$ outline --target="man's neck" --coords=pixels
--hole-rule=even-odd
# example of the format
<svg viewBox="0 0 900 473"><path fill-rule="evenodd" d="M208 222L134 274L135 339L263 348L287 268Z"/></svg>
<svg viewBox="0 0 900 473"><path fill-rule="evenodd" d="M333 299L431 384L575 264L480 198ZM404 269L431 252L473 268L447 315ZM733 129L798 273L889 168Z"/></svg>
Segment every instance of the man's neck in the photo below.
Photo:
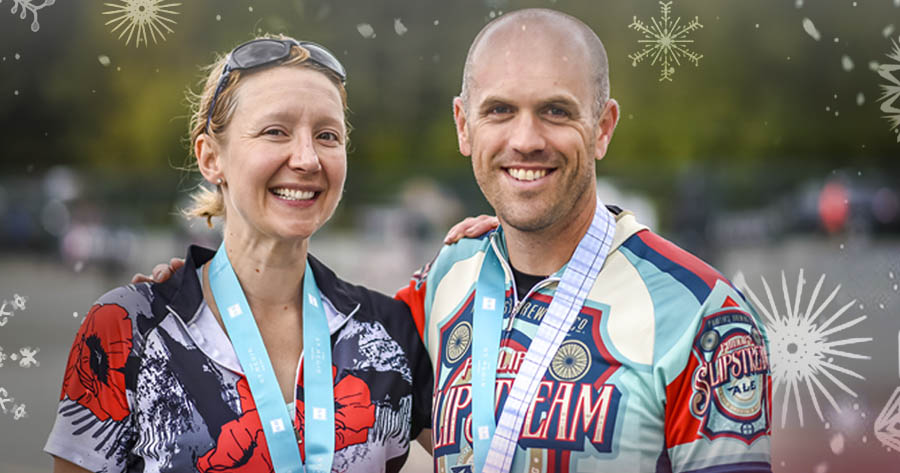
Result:
<svg viewBox="0 0 900 473"><path fill-rule="evenodd" d="M508 225L503 225L504 236L511 265L521 272L534 275L551 275L564 266L571 258L579 243L590 227L596 207L596 199L591 199L590 203L577 210L573 217L569 219L561 219L557 223L539 231L524 231L516 229Z"/></svg>

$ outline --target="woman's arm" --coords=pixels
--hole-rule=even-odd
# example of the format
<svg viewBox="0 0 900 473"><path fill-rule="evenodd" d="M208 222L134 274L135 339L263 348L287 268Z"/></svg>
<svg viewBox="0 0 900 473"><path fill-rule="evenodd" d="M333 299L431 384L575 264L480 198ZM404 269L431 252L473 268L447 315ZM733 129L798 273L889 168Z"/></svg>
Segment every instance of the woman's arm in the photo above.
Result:
<svg viewBox="0 0 900 473"><path fill-rule="evenodd" d="M417 438L417 440L420 444L428 453L433 455L433 450L432 429L423 429Z"/></svg>
<svg viewBox="0 0 900 473"><path fill-rule="evenodd" d="M68 461L54 456L54 473L92 473L88 470L87 470ZM430 430L429 432L429 445L430 443Z"/></svg>

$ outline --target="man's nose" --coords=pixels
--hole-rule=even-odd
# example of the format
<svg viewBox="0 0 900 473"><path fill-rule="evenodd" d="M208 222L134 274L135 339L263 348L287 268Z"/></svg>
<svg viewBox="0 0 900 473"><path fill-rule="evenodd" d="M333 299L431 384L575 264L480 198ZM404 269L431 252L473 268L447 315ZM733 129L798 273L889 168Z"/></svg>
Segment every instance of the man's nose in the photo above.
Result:
<svg viewBox="0 0 900 473"><path fill-rule="evenodd" d="M543 129L539 119L531 113L520 113L514 120L512 124L513 127L509 141L510 146L519 153L528 154L541 151L545 148L546 142L543 133Z"/></svg>

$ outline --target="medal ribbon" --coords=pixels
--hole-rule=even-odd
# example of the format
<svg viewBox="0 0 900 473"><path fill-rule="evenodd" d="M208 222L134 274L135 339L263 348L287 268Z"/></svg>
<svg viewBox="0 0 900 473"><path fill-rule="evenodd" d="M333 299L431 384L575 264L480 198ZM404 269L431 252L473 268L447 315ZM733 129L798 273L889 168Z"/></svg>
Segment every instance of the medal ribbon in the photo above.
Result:
<svg viewBox="0 0 900 473"><path fill-rule="evenodd" d="M505 297L505 276L496 249L491 248L486 251L477 283L473 312L472 408L473 416L472 428L475 471L489 473L507 473L511 467L524 419L550 363L575 320L611 248L615 230L615 221L603 203L598 200L591 226L579 243L571 259L567 264L547 312L543 318L516 376L497 422L495 415L496 372Z"/></svg>
<svg viewBox="0 0 900 473"><path fill-rule="evenodd" d="M293 427L292 416L285 404L263 341L248 302L226 253L224 241L216 253L209 266L210 287L221 316L249 385L262 425L275 473L302 472L304 468ZM304 408L305 451L307 460L305 471L311 473L327 473L331 471L334 449L334 405L330 334L320 294L311 269L307 261L303 280Z"/></svg>

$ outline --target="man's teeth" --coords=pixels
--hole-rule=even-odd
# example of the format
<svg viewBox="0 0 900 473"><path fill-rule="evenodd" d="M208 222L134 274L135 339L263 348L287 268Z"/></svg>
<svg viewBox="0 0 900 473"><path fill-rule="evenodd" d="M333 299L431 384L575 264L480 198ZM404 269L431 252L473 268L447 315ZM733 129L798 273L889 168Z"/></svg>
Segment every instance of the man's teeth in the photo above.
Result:
<svg viewBox="0 0 900 473"><path fill-rule="evenodd" d="M313 198L316 192L310 191L304 191L292 189L282 188L275 188L272 192L279 196L288 200L308 200Z"/></svg>
<svg viewBox="0 0 900 473"><path fill-rule="evenodd" d="M528 170L516 168L509 168L508 171L511 176L516 179L522 181L532 181L544 177L547 173L547 169L540 169L536 170L528 169Z"/></svg>

